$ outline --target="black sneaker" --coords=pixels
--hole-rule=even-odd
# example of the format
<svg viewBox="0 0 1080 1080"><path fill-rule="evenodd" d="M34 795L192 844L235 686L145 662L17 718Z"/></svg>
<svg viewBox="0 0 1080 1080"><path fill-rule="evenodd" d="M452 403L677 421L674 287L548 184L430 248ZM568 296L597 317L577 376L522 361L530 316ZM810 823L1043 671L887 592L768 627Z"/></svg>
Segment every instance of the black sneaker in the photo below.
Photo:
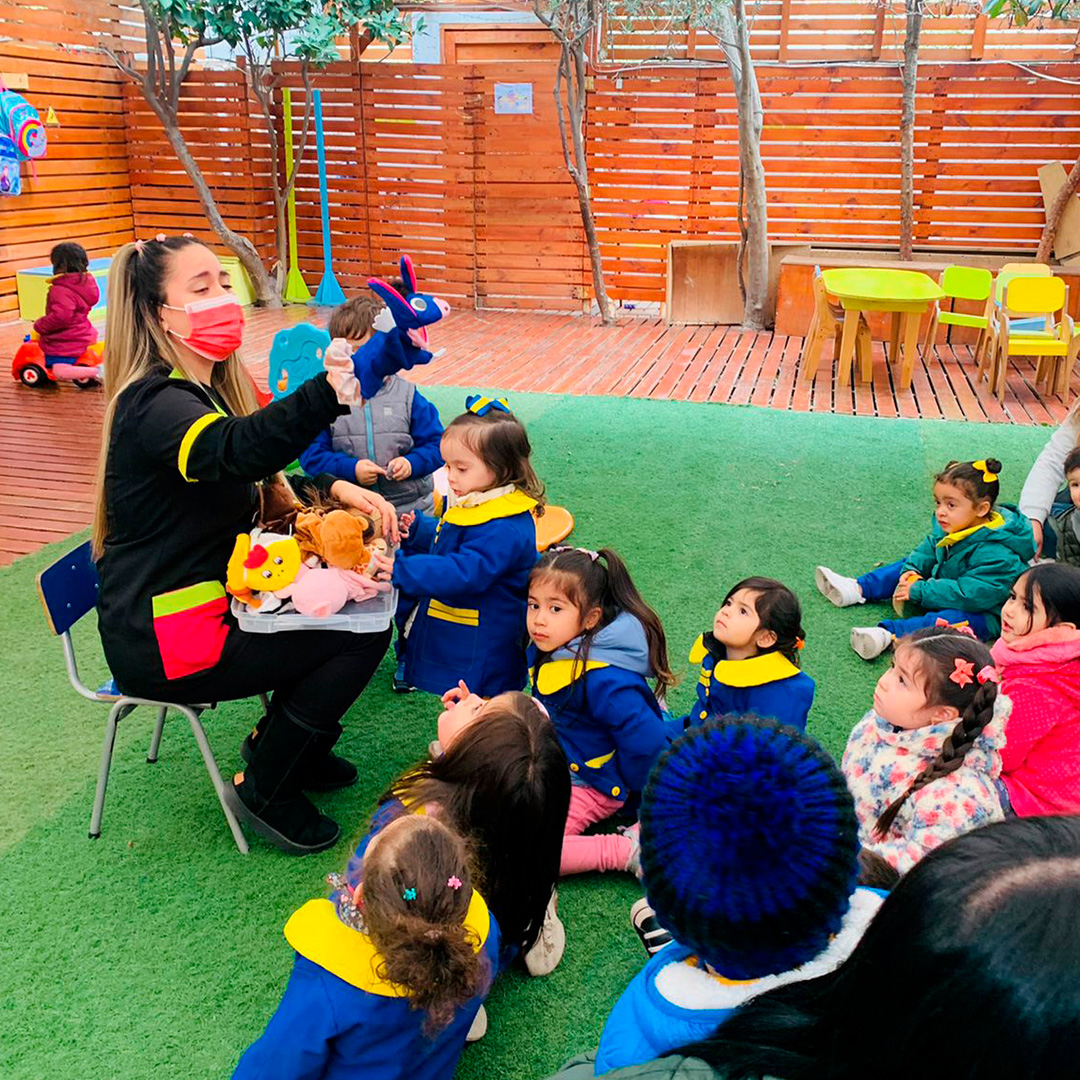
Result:
<svg viewBox="0 0 1080 1080"><path fill-rule="evenodd" d="M405 662L402 660L398 662L392 682L392 688L395 693L411 693L416 691L416 687L407 682L405 678Z"/></svg>
<svg viewBox="0 0 1080 1080"><path fill-rule="evenodd" d="M648 903L647 899L643 897L632 905L630 912L630 920L642 943L647 953L651 957L668 945L673 941L672 935L658 922L654 911Z"/></svg>
<svg viewBox="0 0 1080 1080"><path fill-rule="evenodd" d="M284 852L295 855L303 855L319 852L333 846L340 837L340 827L330 818L324 815L303 795L299 794L265 803L258 812L253 808L262 802L254 791L253 782L246 778L238 786L230 780L225 785L224 799L240 822L249 826L259 835Z"/></svg>
<svg viewBox="0 0 1080 1080"><path fill-rule="evenodd" d="M317 793L329 792L353 786L358 781L358 769L353 763L331 751L326 756L315 762L308 763L302 768L300 776L300 785L302 789ZM240 755L246 763L250 763L254 754L253 731L242 741Z"/></svg>

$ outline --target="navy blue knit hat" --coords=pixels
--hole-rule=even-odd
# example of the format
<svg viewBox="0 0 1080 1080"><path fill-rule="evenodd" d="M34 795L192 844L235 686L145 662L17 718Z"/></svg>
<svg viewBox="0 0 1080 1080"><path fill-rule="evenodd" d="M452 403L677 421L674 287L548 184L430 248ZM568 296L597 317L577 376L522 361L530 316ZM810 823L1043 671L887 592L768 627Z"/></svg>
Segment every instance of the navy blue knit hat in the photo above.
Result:
<svg viewBox="0 0 1080 1080"><path fill-rule="evenodd" d="M728 979L752 979L793 969L821 953L840 926L857 880L858 832L852 797L836 764L816 743L792 727L754 716L726 716L690 729L661 756L648 781L641 805L641 863L646 895L663 927Z"/></svg>

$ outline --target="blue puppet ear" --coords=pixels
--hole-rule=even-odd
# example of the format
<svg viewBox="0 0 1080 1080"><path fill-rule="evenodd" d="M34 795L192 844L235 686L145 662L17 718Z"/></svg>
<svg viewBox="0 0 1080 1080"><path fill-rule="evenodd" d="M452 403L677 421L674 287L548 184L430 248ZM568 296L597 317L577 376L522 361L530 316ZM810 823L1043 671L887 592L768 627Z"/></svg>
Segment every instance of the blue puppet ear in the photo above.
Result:
<svg viewBox="0 0 1080 1080"><path fill-rule="evenodd" d="M409 303L394 287L379 279L370 278L367 285L383 300L389 309L396 325L404 329L419 327L419 320Z"/></svg>
<svg viewBox="0 0 1080 1080"><path fill-rule="evenodd" d="M409 295L417 291L417 281L415 272L411 258L406 254L402 254L400 261L400 275L406 287L406 294Z"/></svg>

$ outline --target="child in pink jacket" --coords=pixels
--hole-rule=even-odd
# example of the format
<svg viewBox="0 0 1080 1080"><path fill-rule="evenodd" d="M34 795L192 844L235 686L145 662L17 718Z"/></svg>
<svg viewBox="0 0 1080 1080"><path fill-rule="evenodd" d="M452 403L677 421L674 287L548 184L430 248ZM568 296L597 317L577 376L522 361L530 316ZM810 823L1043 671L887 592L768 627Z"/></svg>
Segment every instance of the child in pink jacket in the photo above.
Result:
<svg viewBox="0 0 1080 1080"><path fill-rule="evenodd" d="M94 276L90 273L87 253L81 245L73 242L64 242L54 246L50 254L54 275L46 300L46 313L33 324L48 367L57 362L74 363L97 338L97 331L90 322L89 313L99 301L99 290Z"/></svg>
<svg viewBox="0 0 1080 1080"><path fill-rule="evenodd" d="M1002 691L1012 700L1012 712L1006 726L1001 779L1012 811L1019 816L1080 813L1080 592L1080 569L1059 562L1037 565L1019 578L1003 608L1001 637L991 651L1002 678Z"/></svg>

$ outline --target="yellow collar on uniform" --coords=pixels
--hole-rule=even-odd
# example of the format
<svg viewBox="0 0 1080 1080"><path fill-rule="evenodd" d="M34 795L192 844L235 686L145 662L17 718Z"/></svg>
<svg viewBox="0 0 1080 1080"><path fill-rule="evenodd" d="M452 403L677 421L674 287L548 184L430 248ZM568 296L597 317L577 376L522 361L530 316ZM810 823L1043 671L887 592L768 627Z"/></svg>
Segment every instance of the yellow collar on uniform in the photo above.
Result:
<svg viewBox="0 0 1080 1080"><path fill-rule="evenodd" d="M764 685L794 676L800 669L784 656L776 651L743 660L722 660L717 662L713 670L713 678L725 685L740 688Z"/></svg>
<svg viewBox="0 0 1080 1080"><path fill-rule="evenodd" d="M700 665L709 653L703 642L704 634L699 634L692 647L689 654L689 663L696 665Z"/></svg>
<svg viewBox="0 0 1080 1080"><path fill-rule="evenodd" d="M406 989L383 978L378 972L382 959L369 937L339 921L333 902L328 899L315 899L307 902L290 917L284 929L286 939L296 952L351 985L366 992L386 997L408 997ZM464 923L466 929L472 931L475 951L479 952L490 934L490 918L487 904L474 888Z"/></svg>
<svg viewBox="0 0 1080 1080"><path fill-rule="evenodd" d="M479 505L470 507L458 506L451 507L446 510L442 520L447 523L460 526L472 526L530 511L537 505L537 501L518 489L497 497Z"/></svg>
<svg viewBox="0 0 1080 1080"><path fill-rule="evenodd" d="M549 695L564 689L589 671L609 666L606 662L588 660L584 664L578 659L549 660L539 668L536 677L536 689L540 694Z"/></svg>
<svg viewBox="0 0 1080 1080"><path fill-rule="evenodd" d="M1004 524L1004 517L999 513L995 511L991 515L987 522L946 535L935 545L940 548L947 548L970 536L983 528L995 529Z"/></svg>

